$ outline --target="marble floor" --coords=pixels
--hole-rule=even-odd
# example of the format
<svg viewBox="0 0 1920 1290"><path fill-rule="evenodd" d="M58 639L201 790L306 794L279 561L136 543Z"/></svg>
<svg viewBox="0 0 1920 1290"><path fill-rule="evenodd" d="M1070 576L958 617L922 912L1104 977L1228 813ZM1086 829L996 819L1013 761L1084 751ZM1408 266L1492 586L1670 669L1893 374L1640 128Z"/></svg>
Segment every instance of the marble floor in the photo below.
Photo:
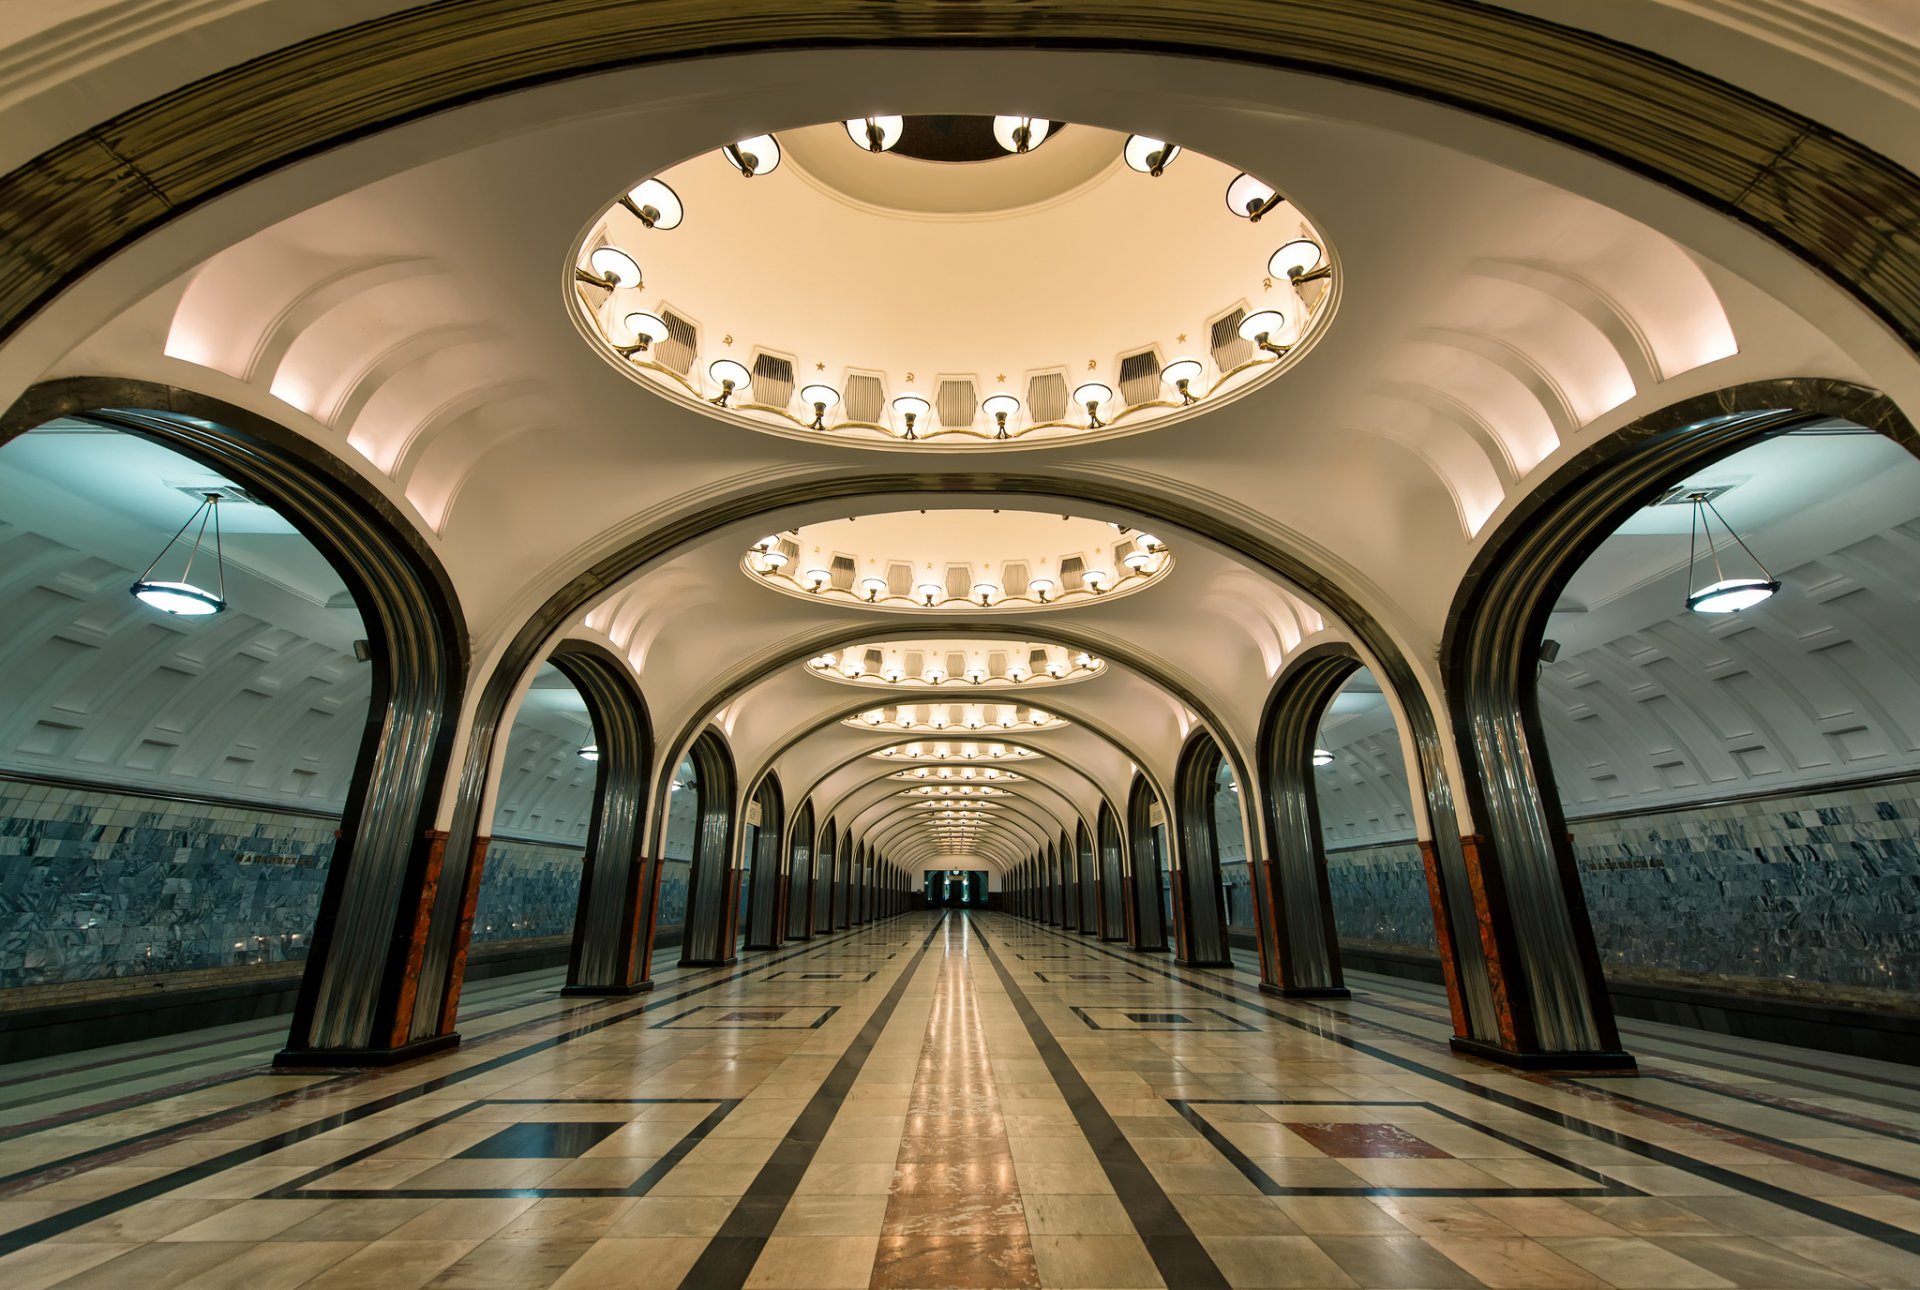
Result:
<svg viewBox="0 0 1920 1290"><path fill-rule="evenodd" d="M278 1073L265 1064L282 1037L272 1021L0 1067L0 1287L234 1288L757 1287L1584 1287L1920 1287L1920 1071L1653 1025L1626 1026L1639 1074L1566 1078L1516 1073L1450 1054L1444 999L1420 984L1361 976L1350 1002L1295 1002L1264 996L1247 968L1201 970L992 914L914 914L709 968L662 971L652 994L620 999L562 999L556 973L478 983L464 1002L459 1050L391 1071Z"/></svg>

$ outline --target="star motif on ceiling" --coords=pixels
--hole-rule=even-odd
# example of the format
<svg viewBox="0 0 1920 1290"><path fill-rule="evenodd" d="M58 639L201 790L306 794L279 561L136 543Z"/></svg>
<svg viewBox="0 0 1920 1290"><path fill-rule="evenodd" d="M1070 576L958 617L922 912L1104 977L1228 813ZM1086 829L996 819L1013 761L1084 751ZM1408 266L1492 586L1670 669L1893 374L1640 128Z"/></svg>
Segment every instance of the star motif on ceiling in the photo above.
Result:
<svg viewBox="0 0 1920 1290"><path fill-rule="evenodd" d="M1178 343L1185 343L1187 339L1187 334L1181 333L1176 338Z"/></svg>
<svg viewBox="0 0 1920 1290"><path fill-rule="evenodd" d="M1002 373L996 376L997 383L1004 383L1007 379L1006 374Z"/></svg>
<svg viewBox="0 0 1920 1290"><path fill-rule="evenodd" d="M816 371L824 371L826 365L822 362L816 362Z"/></svg>

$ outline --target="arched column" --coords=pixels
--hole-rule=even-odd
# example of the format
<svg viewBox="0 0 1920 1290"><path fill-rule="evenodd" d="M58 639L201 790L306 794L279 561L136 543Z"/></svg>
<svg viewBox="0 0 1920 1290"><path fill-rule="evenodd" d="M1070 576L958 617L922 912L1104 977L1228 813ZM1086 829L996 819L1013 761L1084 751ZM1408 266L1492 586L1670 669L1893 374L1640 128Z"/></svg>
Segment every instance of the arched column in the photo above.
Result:
<svg viewBox="0 0 1920 1290"><path fill-rule="evenodd" d="M572 685L586 704L599 754L595 767L595 792L564 994L628 994L651 988L643 972L636 982L637 949L641 938L642 881L646 868L639 855L653 754L649 718L629 664L602 646L583 640L562 640L548 659ZM455 942L455 961L464 962L488 839L477 837L467 879L469 895Z"/></svg>
<svg viewBox="0 0 1920 1290"><path fill-rule="evenodd" d="M748 901L747 905L745 948L752 950L776 949L781 942L784 923L782 903L784 890L781 860L784 831L783 799L777 778L771 772L763 779L752 803L758 812L752 854L746 856Z"/></svg>
<svg viewBox="0 0 1920 1290"><path fill-rule="evenodd" d="M734 863L735 800L736 792L732 759L718 731L708 730L695 741L688 754L696 769L698 802L694 853L690 864L686 911L680 961L683 966L713 966L734 963L735 919L734 906L739 885Z"/></svg>
<svg viewBox="0 0 1920 1290"><path fill-rule="evenodd" d="M1162 886L1167 880L1164 811L1144 778L1136 777L1130 794L1127 835L1131 874L1129 932L1132 949L1161 952L1169 949L1169 931Z"/></svg>
<svg viewBox="0 0 1920 1290"><path fill-rule="evenodd" d="M1176 820L1180 831L1179 864L1175 874L1175 898L1184 926L1180 962L1190 966L1231 966L1214 809L1215 783L1223 758L1212 736L1202 731L1191 738L1178 763L1175 780Z"/></svg>
<svg viewBox="0 0 1920 1290"><path fill-rule="evenodd" d="M471 910L462 881L471 848L449 849L447 834L435 828L434 810L452 758L452 729L466 681L468 650L464 620L451 581L425 541L375 488L317 444L258 414L187 390L119 378L69 378L34 386L0 418L0 445L56 418L75 418L162 444L248 489L310 541L345 583L365 623L373 673L367 719L284 1051L275 1060L282 1065L382 1064L455 1045L453 1014L461 965L431 950L437 926L451 934Z"/></svg>
<svg viewBox="0 0 1920 1290"><path fill-rule="evenodd" d="M1098 890L1097 869L1092 835L1083 820L1076 820L1074 831L1074 861L1077 878L1078 906L1077 915L1077 928L1082 934L1097 935L1098 921Z"/></svg>
<svg viewBox="0 0 1920 1290"><path fill-rule="evenodd" d="M1454 598L1441 651L1454 737L1465 772L1462 790L1482 831L1463 839L1472 910L1495 1001L1498 1039L1455 1038L1456 1048L1515 1064L1564 1066L1631 1065L1619 1039L1542 733L1538 703L1538 650L1552 605L1574 572L1626 519L1698 467L1813 421L1839 416L1888 435L1920 456L1920 434L1885 396L1842 382L1806 378L1744 385L1682 402L1631 425L1568 461L1519 505L1483 544Z"/></svg>
<svg viewBox="0 0 1920 1290"><path fill-rule="evenodd" d="M817 935L834 931L835 903L837 898L839 837L835 820L830 816L819 835L814 872L815 876L815 890L812 897L813 911L813 930Z"/></svg>
<svg viewBox="0 0 1920 1290"><path fill-rule="evenodd" d="M788 846L785 936L789 940L811 940L814 934L815 856L815 830L813 806L810 800L801 806L791 826Z"/></svg>
<svg viewBox="0 0 1920 1290"><path fill-rule="evenodd" d="M1314 645L1287 662L1263 715L1259 744L1259 799L1270 846L1263 862L1267 878L1263 913L1277 934L1274 968L1261 983L1267 992L1300 997L1346 997L1331 899L1313 761L1316 737L1326 707L1348 678L1362 666L1356 651L1342 642ZM1449 998L1459 997L1461 966L1452 950L1453 929L1432 847L1422 847Z"/></svg>
<svg viewBox="0 0 1920 1290"><path fill-rule="evenodd" d="M1130 942L1127 887L1127 862L1124 835L1119 819L1111 805L1102 801L1096 825L1099 875L1097 880L1100 940L1111 942Z"/></svg>
<svg viewBox="0 0 1920 1290"><path fill-rule="evenodd" d="M1056 925L1067 931L1078 930L1078 895L1075 880L1076 876L1071 836L1063 831L1055 844L1056 870L1058 877L1057 891L1058 897Z"/></svg>

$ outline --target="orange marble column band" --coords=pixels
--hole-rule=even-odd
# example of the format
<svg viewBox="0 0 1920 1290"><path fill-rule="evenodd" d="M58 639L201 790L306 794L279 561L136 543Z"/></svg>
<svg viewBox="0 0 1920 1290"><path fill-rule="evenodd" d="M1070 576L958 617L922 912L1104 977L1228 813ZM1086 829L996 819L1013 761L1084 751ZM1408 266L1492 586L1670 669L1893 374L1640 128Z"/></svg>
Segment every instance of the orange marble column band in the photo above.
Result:
<svg viewBox="0 0 1920 1290"><path fill-rule="evenodd" d="M409 1043L418 982L432 920L432 915L444 862L448 831L435 829L425 832L426 855L419 893L412 912L412 924L407 933L407 949L404 970L393 1014L393 1024L387 1040L388 1047L399 1048Z"/></svg>
<svg viewBox="0 0 1920 1290"><path fill-rule="evenodd" d="M448 1033L453 1030L466 969L473 925L491 839L483 836L474 838L468 865L466 888L451 950L447 986L444 992L437 1033Z"/></svg>
<svg viewBox="0 0 1920 1290"><path fill-rule="evenodd" d="M1496 910L1492 893L1498 876L1490 871L1486 861L1491 849L1484 835L1470 834L1462 837L1462 850L1473 902L1473 914L1487 968L1488 980L1501 1046L1516 1051L1520 1045L1506 969L1506 958L1499 922L1505 915L1504 908Z"/></svg>
<svg viewBox="0 0 1920 1290"><path fill-rule="evenodd" d="M1430 839L1420 837L1418 844L1429 893L1440 962L1455 1035L1462 1038L1472 1038L1464 1003L1452 934L1438 866L1437 850Z"/></svg>

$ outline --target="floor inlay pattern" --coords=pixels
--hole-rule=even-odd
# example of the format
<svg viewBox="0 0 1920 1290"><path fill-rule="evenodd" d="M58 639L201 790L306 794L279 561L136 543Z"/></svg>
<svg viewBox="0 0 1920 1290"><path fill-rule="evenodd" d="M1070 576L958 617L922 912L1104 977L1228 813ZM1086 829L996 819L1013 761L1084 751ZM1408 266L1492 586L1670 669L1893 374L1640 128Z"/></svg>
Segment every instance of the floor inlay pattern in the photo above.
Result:
<svg viewBox="0 0 1920 1290"><path fill-rule="evenodd" d="M1913 1070L1641 1023L1626 1026L1640 1074L1583 1077L1519 1074L1450 1053L1445 1003L1430 987L1356 974L1351 1001L1275 1000L1246 969L1198 969L995 914L915 914L702 969L660 968L655 992L634 999L566 999L556 972L478 983L468 995L461 1048L393 1070L278 1073L265 1064L281 1034L265 1021L0 1069L0 1288L106 1288L740 1288L1268 1286L1380 1289L1920 1288L1920 1079Z"/></svg>

